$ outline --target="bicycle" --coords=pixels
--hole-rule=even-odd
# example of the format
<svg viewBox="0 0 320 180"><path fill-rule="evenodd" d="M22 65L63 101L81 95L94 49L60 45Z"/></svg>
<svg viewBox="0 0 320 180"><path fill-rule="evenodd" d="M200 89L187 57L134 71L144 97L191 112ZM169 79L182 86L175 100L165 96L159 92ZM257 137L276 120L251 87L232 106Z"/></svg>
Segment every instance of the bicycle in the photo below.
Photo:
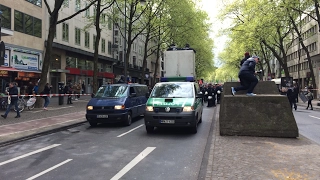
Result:
<svg viewBox="0 0 320 180"><path fill-rule="evenodd" d="M35 105L35 100L34 103L31 105L29 107L27 102L28 102L26 99L27 96L19 96L17 104L18 104L19 112L22 112L27 106L28 110L30 110L34 109ZM33 98L33 96L30 96L28 100L31 98ZM14 106L14 111L16 111L15 107Z"/></svg>

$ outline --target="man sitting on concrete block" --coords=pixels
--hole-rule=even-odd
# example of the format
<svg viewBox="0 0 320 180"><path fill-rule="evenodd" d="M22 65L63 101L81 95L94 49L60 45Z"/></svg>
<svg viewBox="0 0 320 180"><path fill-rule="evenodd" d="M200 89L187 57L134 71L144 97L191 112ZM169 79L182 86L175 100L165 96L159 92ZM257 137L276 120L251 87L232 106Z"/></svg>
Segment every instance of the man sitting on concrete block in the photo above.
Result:
<svg viewBox="0 0 320 180"><path fill-rule="evenodd" d="M237 87L231 87L231 92L233 96L234 96L237 91L243 90L247 90L247 96L255 96L257 95L253 93L253 91L258 82L258 80L255 76L254 74L256 73L255 68L256 64L259 60L259 57L257 56L252 56L252 57L247 59L242 65L239 72L238 77L239 77L241 86Z"/></svg>

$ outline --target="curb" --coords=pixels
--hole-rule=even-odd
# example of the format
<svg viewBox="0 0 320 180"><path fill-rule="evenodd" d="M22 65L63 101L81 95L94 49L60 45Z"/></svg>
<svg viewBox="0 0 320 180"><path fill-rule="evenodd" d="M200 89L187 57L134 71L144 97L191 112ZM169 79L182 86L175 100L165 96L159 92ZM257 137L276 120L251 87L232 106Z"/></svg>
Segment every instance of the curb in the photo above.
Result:
<svg viewBox="0 0 320 180"><path fill-rule="evenodd" d="M27 140L42 136L50 134L67 129L79 126L88 121L85 120L80 122L79 122L72 124L71 124L64 126L53 128L52 129L43 131L43 132L31 134L32 135L27 135L27 136L14 139L2 142L0 142L0 147L2 147L16 143Z"/></svg>

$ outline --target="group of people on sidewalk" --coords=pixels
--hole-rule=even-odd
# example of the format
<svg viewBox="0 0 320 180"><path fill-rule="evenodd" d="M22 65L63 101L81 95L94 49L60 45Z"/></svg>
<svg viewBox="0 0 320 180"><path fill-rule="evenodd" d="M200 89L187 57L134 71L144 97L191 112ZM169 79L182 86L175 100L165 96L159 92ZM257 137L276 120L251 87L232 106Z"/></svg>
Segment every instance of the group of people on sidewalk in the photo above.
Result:
<svg viewBox="0 0 320 180"><path fill-rule="evenodd" d="M20 110L18 105L19 93L18 89L15 82L10 82L9 85L8 89L6 93L8 94L8 105L6 110L4 114L0 116L2 117L5 119L6 119L13 106L14 106L17 113L18 114L14 117L16 118L20 118ZM48 95L50 94L52 86L47 83L46 84L43 91L40 94L44 95L41 97L44 98L44 104L43 109L46 110L50 102L50 98ZM32 94L37 95L38 93L38 83L35 83L34 87L33 84L30 82L28 89L28 94Z"/></svg>

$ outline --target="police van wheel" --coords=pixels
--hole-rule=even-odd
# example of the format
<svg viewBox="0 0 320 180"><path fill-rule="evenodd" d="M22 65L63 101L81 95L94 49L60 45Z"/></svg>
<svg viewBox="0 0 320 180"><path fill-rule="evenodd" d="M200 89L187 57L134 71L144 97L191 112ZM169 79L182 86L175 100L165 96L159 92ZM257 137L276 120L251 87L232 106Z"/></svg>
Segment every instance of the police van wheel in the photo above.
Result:
<svg viewBox="0 0 320 180"><path fill-rule="evenodd" d="M146 129L147 133L152 133L154 131L154 127L152 126L146 126Z"/></svg>
<svg viewBox="0 0 320 180"><path fill-rule="evenodd" d="M130 126L132 122L132 117L131 112L128 112L127 117L124 124L127 126Z"/></svg>
<svg viewBox="0 0 320 180"><path fill-rule="evenodd" d="M196 134L197 132L198 123L196 120L195 125L193 125L190 129L190 130L192 134ZM198 118L198 117L197 116L197 118Z"/></svg>

